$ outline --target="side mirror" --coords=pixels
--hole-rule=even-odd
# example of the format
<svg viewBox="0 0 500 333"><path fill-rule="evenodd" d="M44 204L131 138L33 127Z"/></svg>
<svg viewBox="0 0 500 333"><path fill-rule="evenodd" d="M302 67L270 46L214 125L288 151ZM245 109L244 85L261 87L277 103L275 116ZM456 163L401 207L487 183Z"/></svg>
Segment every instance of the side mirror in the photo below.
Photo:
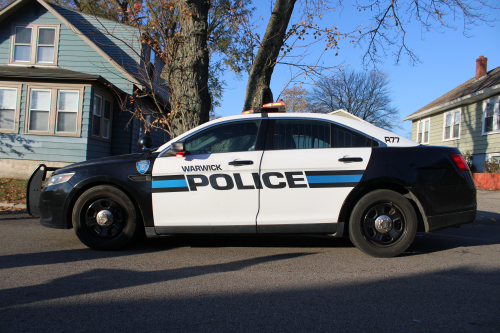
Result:
<svg viewBox="0 0 500 333"><path fill-rule="evenodd" d="M185 151L185 142L183 141L179 142L176 142L171 144L171 149L169 150L169 154L171 155L175 155L178 153L184 153Z"/></svg>
<svg viewBox="0 0 500 333"><path fill-rule="evenodd" d="M138 141L138 146L143 150L151 148L153 144L153 141L151 137L149 136L142 136Z"/></svg>

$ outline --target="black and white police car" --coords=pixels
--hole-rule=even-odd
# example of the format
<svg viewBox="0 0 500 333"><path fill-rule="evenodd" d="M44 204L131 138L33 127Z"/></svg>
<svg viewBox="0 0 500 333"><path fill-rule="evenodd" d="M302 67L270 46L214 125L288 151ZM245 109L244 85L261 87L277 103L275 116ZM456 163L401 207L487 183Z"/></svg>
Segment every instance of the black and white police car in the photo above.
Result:
<svg viewBox="0 0 500 333"><path fill-rule="evenodd" d="M101 250L115 250L129 244L142 233L150 236L163 235L216 233L221 234L322 234L338 237L348 237L362 251L375 257L391 257L400 254L409 247L418 231L429 232L474 221L476 214L476 190L468 167L457 148L424 146L363 121L333 115L272 112L281 110L283 105L272 103L254 111L209 122L191 130L153 150L145 149L144 153L110 157L73 164L56 170L40 192L42 180L50 169L41 164L33 173L27 191L29 213L39 217L42 225L55 228L74 228L79 239L90 248Z"/></svg>

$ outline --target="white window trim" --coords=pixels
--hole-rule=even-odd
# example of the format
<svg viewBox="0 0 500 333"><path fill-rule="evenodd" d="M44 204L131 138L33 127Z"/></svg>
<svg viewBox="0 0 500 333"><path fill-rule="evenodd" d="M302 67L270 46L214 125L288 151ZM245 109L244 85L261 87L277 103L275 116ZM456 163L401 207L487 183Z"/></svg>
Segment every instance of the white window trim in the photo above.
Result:
<svg viewBox="0 0 500 333"><path fill-rule="evenodd" d="M108 95L96 90L94 93L92 100L92 105L91 120L92 124L90 130L91 138L104 141L111 141L112 133L113 106L113 99ZM101 99L101 104L100 127L100 132L99 136L94 135L94 116L95 104L94 106L96 96L99 96ZM108 137L103 137L104 119L104 115L105 101L110 102L110 114L109 123Z"/></svg>
<svg viewBox="0 0 500 333"><path fill-rule="evenodd" d="M495 96L490 98L483 100L482 105L483 114L482 115L482 135L488 135L500 133L500 96ZM494 104L493 126L495 129L486 133L485 129L486 111L486 107L489 102L493 102Z"/></svg>
<svg viewBox="0 0 500 333"><path fill-rule="evenodd" d="M431 126L430 117L428 118L422 119L418 121L417 122L417 129L416 134L417 132L416 141L417 143L424 144L429 144L430 138L430 132ZM426 121L429 121L429 133L427 142L424 142L425 124ZM419 126L420 123L422 123L422 142L418 142Z"/></svg>
<svg viewBox="0 0 500 333"><path fill-rule="evenodd" d="M15 89L17 90L16 99L16 105L14 119L15 124L13 130L5 129L1 129L0 127L0 133L17 133L19 132L19 128L20 108L21 100L22 84L13 84L10 82L8 83L4 82L0 82L0 88L11 89Z"/></svg>
<svg viewBox="0 0 500 333"><path fill-rule="evenodd" d="M54 86L54 84L27 83L27 95L25 109L25 114L26 114L24 126L24 133L31 135L47 135L54 136L77 137L81 137L81 129L83 109L83 91L84 87L80 85L65 84L64 86ZM76 132L58 132L57 129L58 102L59 98L59 91L73 91L78 92L79 99L78 103L78 107L76 127ZM31 94L32 90L40 90L51 91L51 104L49 112L49 126L48 131L38 131L30 130L29 126L31 118Z"/></svg>
<svg viewBox="0 0 500 333"><path fill-rule="evenodd" d="M449 141L458 140L460 139L461 129L461 121L462 123L461 114L461 108L457 109L455 109L444 113L443 116L443 141ZM454 117L456 112L459 112L460 116L458 125L459 125L458 137L453 137L453 133ZM453 115L452 116L452 121L450 131L450 138L446 139L445 137L446 123L446 116L449 114Z"/></svg>
<svg viewBox="0 0 500 333"><path fill-rule="evenodd" d="M27 65L46 66L57 66L58 62L59 33L60 28L60 24L56 24L24 23L12 23L11 32L11 37L9 61L9 65L19 65L23 66ZM31 53L29 62L23 61L14 61L15 37L15 31L16 27L23 27L32 28L31 45ZM55 29L54 44L54 62L37 62L38 53L38 44L39 28L51 28Z"/></svg>

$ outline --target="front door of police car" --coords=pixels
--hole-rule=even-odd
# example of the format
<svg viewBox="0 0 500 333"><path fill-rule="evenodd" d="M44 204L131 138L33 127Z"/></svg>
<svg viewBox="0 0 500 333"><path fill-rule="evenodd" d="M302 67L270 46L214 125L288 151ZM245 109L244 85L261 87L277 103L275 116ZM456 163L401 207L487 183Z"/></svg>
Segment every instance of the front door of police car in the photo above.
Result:
<svg viewBox="0 0 500 333"><path fill-rule="evenodd" d="M255 233L258 208L259 167L263 151L256 149L257 137L261 119L225 123L212 126L186 138L185 143L187 154L183 157L170 156L166 154L156 159L153 168L152 192L154 220L157 233L210 232L222 232L227 233L236 232Z"/></svg>

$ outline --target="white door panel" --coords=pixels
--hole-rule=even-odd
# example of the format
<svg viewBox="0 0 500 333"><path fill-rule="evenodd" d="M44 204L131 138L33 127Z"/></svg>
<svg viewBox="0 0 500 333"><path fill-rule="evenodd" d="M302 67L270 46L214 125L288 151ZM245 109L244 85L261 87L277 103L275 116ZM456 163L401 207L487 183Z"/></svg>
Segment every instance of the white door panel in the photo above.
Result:
<svg viewBox="0 0 500 333"><path fill-rule="evenodd" d="M258 169L262 155L262 151L241 152L197 155L188 155L182 158L173 157L161 157L156 159L153 168L153 210L155 226L230 226L255 225L258 208L258 190L255 185L254 176L258 175ZM252 165L229 165L235 161L253 161Z"/></svg>

